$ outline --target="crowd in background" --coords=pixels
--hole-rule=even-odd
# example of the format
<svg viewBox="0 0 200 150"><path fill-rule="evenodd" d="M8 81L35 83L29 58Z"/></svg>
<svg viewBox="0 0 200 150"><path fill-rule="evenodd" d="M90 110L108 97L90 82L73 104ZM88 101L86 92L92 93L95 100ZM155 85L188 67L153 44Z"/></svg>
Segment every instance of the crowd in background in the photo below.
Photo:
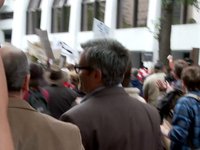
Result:
<svg viewBox="0 0 200 150"><path fill-rule="evenodd" d="M10 125L13 142L16 150L41 150L39 149L58 150L66 149L75 150L81 149L92 150L149 150L166 149L179 150L200 149L200 70L199 66L194 65L191 59L182 59L174 60L171 55L167 58L169 62L168 66L160 61L154 64L154 68L146 68L142 63L140 68L133 68L129 51L117 41L112 39L99 39L89 41L81 45L83 49L78 65L67 64L62 68L55 64L44 66L36 62L31 62L24 52L8 43L2 44L0 52L3 63L0 69L5 69L6 78L0 78L2 85L2 89L0 93L3 100L9 98L8 111L8 118ZM5 134L9 140L10 139L9 132ZM9 141L12 150L12 141ZM7 81L7 87L3 83ZM0 130L5 128L0 126ZM0 136L0 141L4 140ZM1 110L6 110L5 107ZM8 89L8 95L6 89Z"/></svg>

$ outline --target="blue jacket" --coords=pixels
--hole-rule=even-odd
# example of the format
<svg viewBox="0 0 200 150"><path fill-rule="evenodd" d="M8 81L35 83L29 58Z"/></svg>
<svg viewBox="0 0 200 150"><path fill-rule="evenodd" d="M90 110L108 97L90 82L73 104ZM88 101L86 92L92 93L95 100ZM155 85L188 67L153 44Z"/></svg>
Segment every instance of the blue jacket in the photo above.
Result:
<svg viewBox="0 0 200 150"><path fill-rule="evenodd" d="M191 150L191 146L194 149L199 149L200 147L200 101L192 97L182 96L178 101L175 107L174 114L172 122L172 128L169 134L169 136L171 140L171 150ZM197 95L200 96L200 91L192 91L188 93L192 93Z"/></svg>

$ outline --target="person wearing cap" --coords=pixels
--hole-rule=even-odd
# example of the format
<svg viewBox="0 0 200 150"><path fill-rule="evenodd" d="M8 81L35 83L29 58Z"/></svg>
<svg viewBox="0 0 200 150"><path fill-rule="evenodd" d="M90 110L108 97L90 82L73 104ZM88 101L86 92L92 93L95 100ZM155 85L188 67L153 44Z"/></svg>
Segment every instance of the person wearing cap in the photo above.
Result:
<svg viewBox="0 0 200 150"><path fill-rule="evenodd" d="M46 89L48 93L48 103L50 114L55 118L59 119L61 115L72 107L75 102L75 100L78 96L78 93L73 90L72 89L65 86L66 81L70 82L69 81L69 77L68 73L61 70L58 66L54 65L52 67L51 65L50 71L46 73L45 77L49 85L44 87L44 89Z"/></svg>
<svg viewBox="0 0 200 150"><path fill-rule="evenodd" d="M160 62L157 62L154 66L154 73L150 75L144 80L143 89L143 95L144 97L147 102L148 103L156 107L157 105L157 99L165 93L162 91L160 91L159 86L158 88L157 83L158 79L159 81L163 81L164 83L165 79L165 75L166 77L164 65Z"/></svg>

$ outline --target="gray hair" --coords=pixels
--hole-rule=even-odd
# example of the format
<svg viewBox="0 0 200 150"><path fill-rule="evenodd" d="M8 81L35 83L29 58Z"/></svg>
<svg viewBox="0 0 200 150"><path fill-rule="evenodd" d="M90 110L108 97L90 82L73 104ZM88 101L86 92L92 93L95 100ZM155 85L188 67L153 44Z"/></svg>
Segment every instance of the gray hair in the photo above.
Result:
<svg viewBox="0 0 200 150"><path fill-rule="evenodd" d="M118 41L110 39L97 39L99 40L95 40L89 41L81 45L84 50L83 55L85 58L87 62L91 67L100 69L102 73L102 77L104 84L104 86L109 87L116 85L122 82L123 80L124 75L127 69L128 65L130 61L129 57L129 51L121 44Z"/></svg>
<svg viewBox="0 0 200 150"><path fill-rule="evenodd" d="M2 52L1 53L6 75L8 90L9 92L14 91L20 91L22 88L24 81L25 77L29 72L28 61L25 53L22 51L11 45L12 44L5 44L3 45L1 49Z"/></svg>

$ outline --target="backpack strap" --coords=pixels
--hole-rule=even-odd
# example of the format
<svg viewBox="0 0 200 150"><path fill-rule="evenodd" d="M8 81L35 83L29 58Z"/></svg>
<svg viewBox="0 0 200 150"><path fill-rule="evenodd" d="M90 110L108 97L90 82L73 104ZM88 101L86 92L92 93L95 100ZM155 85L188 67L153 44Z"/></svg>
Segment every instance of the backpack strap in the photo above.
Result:
<svg viewBox="0 0 200 150"><path fill-rule="evenodd" d="M192 93L187 93L189 94L185 94L184 96L189 97L191 97L200 102L200 96L197 95Z"/></svg>

